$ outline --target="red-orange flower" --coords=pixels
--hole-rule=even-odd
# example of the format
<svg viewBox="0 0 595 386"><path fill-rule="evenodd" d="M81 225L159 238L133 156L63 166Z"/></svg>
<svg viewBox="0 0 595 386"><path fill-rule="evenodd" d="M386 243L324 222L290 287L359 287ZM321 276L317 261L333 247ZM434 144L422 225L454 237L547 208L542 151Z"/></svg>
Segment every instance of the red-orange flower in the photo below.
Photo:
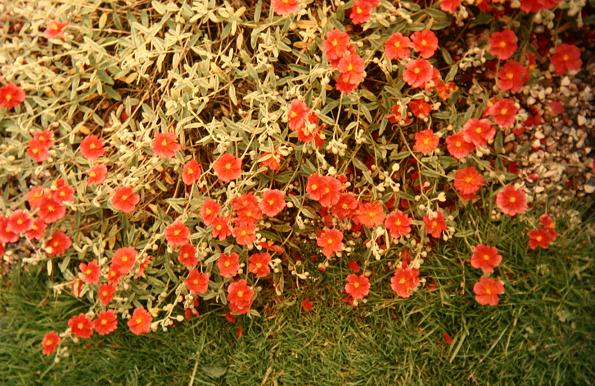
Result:
<svg viewBox="0 0 595 386"><path fill-rule="evenodd" d="M328 32L324 41L322 49L325 55L331 66L336 67L343 56L347 52L353 47L351 43L349 35L347 33L337 30L333 30Z"/></svg>
<svg viewBox="0 0 595 386"><path fill-rule="evenodd" d="M107 168L105 164L98 164L91 167L88 172L88 177L86 183L87 186L98 185L104 182L107 175Z"/></svg>
<svg viewBox="0 0 595 386"><path fill-rule="evenodd" d="M454 178L454 186L457 191L458 192L463 195L473 195L485 184L485 180L482 176L473 165L465 168L458 169L455 173Z"/></svg>
<svg viewBox="0 0 595 386"><path fill-rule="evenodd" d="M38 209L42 198L44 195L44 191L43 187L37 186L30 188L26 195L26 199L32 209Z"/></svg>
<svg viewBox="0 0 595 386"><path fill-rule="evenodd" d="M385 42L385 54L389 59L394 60L394 59L399 60L410 57L410 52L411 42L409 38L397 32L392 34Z"/></svg>
<svg viewBox="0 0 595 386"><path fill-rule="evenodd" d="M112 285L108 284L103 284L99 286L98 291L98 298L100 302L104 307L108 305L113 299L115 293L115 289Z"/></svg>
<svg viewBox="0 0 595 386"><path fill-rule="evenodd" d="M474 247L473 252L471 258L471 267L482 269L484 273L492 273L495 268L500 265L502 258L499 254L497 248L487 245L479 244Z"/></svg>
<svg viewBox="0 0 595 386"><path fill-rule="evenodd" d="M342 183L337 179L330 176L320 176L316 174L312 174L308 179L306 189L311 198L320 202L323 207L331 207L337 204L341 195Z"/></svg>
<svg viewBox="0 0 595 386"><path fill-rule="evenodd" d="M431 30L425 29L427 30L418 31L414 32L411 36L411 40L415 51L419 52L421 57L426 59L431 57L434 53L438 47L438 40L435 34Z"/></svg>
<svg viewBox="0 0 595 386"><path fill-rule="evenodd" d="M231 230L229 226L229 222L228 218L221 216L216 216L213 220L211 224L212 230L212 237L221 240L225 239L231 235Z"/></svg>
<svg viewBox="0 0 595 386"><path fill-rule="evenodd" d="M510 127L514 124L516 117L518 109L516 106L514 101L510 99L503 98L495 101L493 105L489 107L487 111L488 115L492 116L495 123L504 128Z"/></svg>
<svg viewBox="0 0 595 386"><path fill-rule="evenodd" d="M287 115L288 127L292 130L297 130L305 126L310 112L310 109L305 103L298 99L291 100L291 102L289 107L287 111Z"/></svg>
<svg viewBox="0 0 595 386"><path fill-rule="evenodd" d="M7 224L7 229L12 232L20 234L23 234L31 229L31 227L33 224L33 220L30 215L28 211L19 209L15 211L8 217Z"/></svg>
<svg viewBox="0 0 595 386"><path fill-rule="evenodd" d="M168 159L173 157L177 151L181 150L181 145L177 141L176 134L172 133L157 133L152 142L152 149L155 154L160 157Z"/></svg>
<svg viewBox="0 0 595 386"><path fill-rule="evenodd" d="M445 140L449 154L453 157L460 160L468 155L475 150L475 145L465 139L464 133L462 131L449 135Z"/></svg>
<svg viewBox="0 0 595 386"><path fill-rule="evenodd" d="M43 238L47 226L43 220L43 219L39 218L35 220L34 220L32 224L30 229L26 232L26 237L31 240L38 240Z"/></svg>
<svg viewBox="0 0 595 386"><path fill-rule="evenodd" d="M221 181L225 182L229 182L241 176L242 160L229 153L225 153L218 158L214 163L213 168L217 176Z"/></svg>
<svg viewBox="0 0 595 386"><path fill-rule="evenodd" d="M238 218L242 221L244 221L256 223L262 217L262 213L260 209L258 200L256 196L251 192L247 192L238 197L235 197L232 201L232 207L236 213Z"/></svg>
<svg viewBox="0 0 595 386"><path fill-rule="evenodd" d="M527 68L518 62L513 60L509 60L508 62L501 67L498 73L498 79L496 80L496 84L501 91L507 91L509 90L514 93L518 91L525 85L528 80L528 73Z"/></svg>
<svg viewBox="0 0 595 386"><path fill-rule="evenodd" d="M66 208L59 202L49 197L45 196L40 199L39 205L39 217L43 219L47 223L52 223L61 219L65 216Z"/></svg>
<svg viewBox="0 0 595 386"><path fill-rule="evenodd" d="M256 253L252 254L249 258L249 272L250 272L261 278L266 276L270 273L270 269L269 264L271 261L271 255L267 252L260 253Z"/></svg>
<svg viewBox="0 0 595 386"><path fill-rule="evenodd" d="M107 310L99 313L97 317L94 322L94 328L97 333L101 335L107 335L111 333L117 329L118 325L116 313L112 310Z"/></svg>
<svg viewBox="0 0 595 386"><path fill-rule="evenodd" d="M362 299L368 295L370 287L369 279L362 274L362 275L349 274L346 279L345 292L349 295L354 299Z"/></svg>
<svg viewBox="0 0 595 386"><path fill-rule="evenodd" d="M61 340L60 336L54 331L50 331L43 338L41 343L43 355L48 356L55 352Z"/></svg>
<svg viewBox="0 0 595 386"><path fill-rule="evenodd" d="M248 313L252 304L254 296L254 291L252 287L248 286L246 280L242 279L231 283L228 287L228 294L227 298L229 302L229 306L232 311L238 314L244 314Z"/></svg>
<svg viewBox="0 0 595 386"><path fill-rule="evenodd" d="M551 58L551 62L553 66L555 71L560 75L565 75L567 72L580 70L581 66L582 66L581 53L578 47L574 45L568 44L561 44L555 47Z"/></svg>
<svg viewBox="0 0 595 386"><path fill-rule="evenodd" d="M200 178L202 171L201 165L196 160L192 159L185 163L183 167L182 174L182 178L183 182L187 185L191 185L197 181Z"/></svg>
<svg viewBox="0 0 595 386"><path fill-rule="evenodd" d="M68 184L69 183L65 180L61 178L57 180L52 184L52 198L61 203L74 200L74 188Z"/></svg>
<svg viewBox="0 0 595 386"><path fill-rule="evenodd" d="M256 224L250 221L242 221L235 223L233 228L231 232L236 239L236 242L240 245L249 245L253 243L256 238Z"/></svg>
<svg viewBox="0 0 595 386"><path fill-rule="evenodd" d="M465 123L463 127L463 136L466 141L472 143L476 146L482 147L487 145L488 141L490 141L494 138L495 132L495 128L491 125L490 121L486 119L482 119L472 118Z"/></svg>
<svg viewBox="0 0 595 386"><path fill-rule="evenodd" d="M124 213L130 213L133 211L140 200L140 195L134 192L133 188L130 186L123 186L116 189L113 194L111 200L111 204L113 208L120 211Z"/></svg>
<svg viewBox="0 0 595 386"><path fill-rule="evenodd" d="M490 49L489 50L490 54L496 57L501 60L506 60L510 58L514 53L518 47L517 42L517 38L514 32L510 29L506 29L499 32L495 32L491 34L488 40L489 45Z"/></svg>
<svg viewBox="0 0 595 386"><path fill-rule="evenodd" d="M37 162L40 163L46 160L49 156L49 149L47 145L43 142L35 138L29 140L27 151L27 154Z"/></svg>
<svg viewBox="0 0 595 386"><path fill-rule="evenodd" d="M496 204L501 211L506 214L510 216L514 216L518 214L523 213L527 208L526 195L524 191L520 189L515 189L512 185L508 184L501 189L496 195Z"/></svg>
<svg viewBox="0 0 595 386"><path fill-rule="evenodd" d="M439 137L435 135L431 129L426 129L415 134L415 143L413 149L425 155L430 153L437 148L439 141Z"/></svg>
<svg viewBox="0 0 595 386"><path fill-rule="evenodd" d="M361 224L369 228L371 228L382 224L385 217L384 208L381 202L373 201L371 202L360 202L356 211L356 220Z"/></svg>
<svg viewBox="0 0 595 386"><path fill-rule="evenodd" d="M188 243L188 241L190 234L189 228L181 222L177 221L165 227L164 236L169 246L180 246Z"/></svg>
<svg viewBox="0 0 595 386"><path fill-rule="evenodd" d="M236 275L239 269L239 255L235 253L227 254L221 253L217 261L217 267L221 276L225 278L230 278Z"/></svg>
<svg viewBox="0 0 595 386"><path fill-rule="evenodd" d="M332 213L340 219L342 220L349 217L353 216L359 204L357 197L352 193L341 193L337 202L331 209Z"/></svg>
<svg viewBox="0 0 595 386"><path fill-rule="evenodd" d="M366 22L370 19L371 13L373 7L368 0L354 0L353 6L350 13L350 18L353 24L362 24Z"/></svg>
<svg viewBox="0 0 595 386"><path fill-rule="evenodd" d="M184 281L186 286L190 291L194 293L203 294L208 291L209 278L209 274L200 272L196 269L192 269L189 273L188 277Z"/></svg>
<svg viewBox="0 0 595 386"><path fill-rule="evenodd" d="M68 249L69 249L72 244L70 239L63 231L55 230L49 240L46 241L45 248L48 256L55 256L63 254Z"/></svg>
<svg viewBox="0 0 595 386"><path fill-rule="evenodd" d="M116 250L112 258L111 263L111 267L120 275L125 275L129 273L133 267L136 261L137 254L136 250L132 247L123 247Z"/></svg>
<svg viewBox="0 0 595 386"><path fill-rule="evenodd" d="M271 0L271 7L276 14L281 16L296 12L299 8L298 0Z"/></svg>
<svg viewBox="0 0 595 386"><path fill-rule="evenodd" d="M12 83L9 83L4 86L0 87L0 108L8 108L8 109L16 107L24 101L26 96L24 90Z"/></svg>
<svg viewBox="0 0 595 386"><path fill-rule="evenodd" d="M438 210L434 215L427 214L423 217L423 221L425 225L426 229L426 233L430 235L435 238L440 238L443 231L445 231L447 228L444 215L442 211Z"/></svg>
<svg viewBox="0 0 595 386"><path fill-rule="evenodd" d="M413 87L423 87L425 83L432 79L433 71L433 67L429 61L425 59L417 59L409 61L406 65L405 70L403 74L403 78L407 84Z"/></svg>
<svg viewBox="0 0 595 386"><path fill-rule="evenodd" d="M90 338L93 334L93 328L94 328L92 320L82 313L69 319L68 324L71 330L72 335L82 338Z"/></svg>
<svg viewBox="0 0 595 386"><path fill-rule="evenodd" d="M391 283L390 281L391 289L400 297L405 298L409 298L419 283L419 270L411 268L397 268L394 274L391 278Z"/></svg>
<svg viewBox="0 0 595 386"><path fill-rule="evenodd" d="M452 14L455 14L457 9L461 3L461 0L439 0L440 8L443 11L448 12Z"/></svg>
<svg viewBox="0 0 595 386"><path fill-rule="evenodd" d="M101 139L94 135L89 135L82 140L79 146L79 149L82 155L89 160L93 160L104 155L105 153L104 143Z"/></svg>
<svg viewBox="0 0 595 386"><path fill-rule="evenodd" d="M550 244L553 240L552 235L547 229L542 227L528 232L529 239L528 243L529 249L533 250L539 247L544 249L548 249Z"/></svg>
<svg viewBox="0 0 595 386"><path fill-rule="evenodd" d="M0 216L0 244L7 243L12 243L18 241L19 237L20 236L16 233L11 231L8 226L8 218L3 216Z"/></svg>
<svg viewBox="0 0 595 386"><path fill-rule="evenodd" d="M99 265L97 260L94 260L87 264L83 262L79 264L79 268L82 274L82 278L85 283L90 284L98 284L100 275L100 270Z"/></svg>
<svg viewBox="0 0 595 386"><path fill-rule="evenodd" d="M392 237L397 238L409 234L411 230L412 219L410 218L404 213L398 210L394 210L386 218L384 223L385 227L389 232Z"/></svg>
<svg viewBox="0 0 595 386"><path fill-rule="evenodd" d="M346 84L355 87L364 80L365 76L366 76L364 60L356 53L348 53L340 59L337 69L340 73L339 80L337 82L337 87L340 91L349 92L352 90L348 91L340 88L340 83Z"/></svg>
<svg viewBox="0 0 595 386"><path fill-rule="evenodd" d="M497 279L487 277L483 277L474 285L473 289L475 296L477 302L482 305L487 305L494 306L499 303L499 295L504 293L504 283Z"/></svg>
<svg viewBox="0 0 595 386"><path fill-rule="evenodd" d="M57 37L57 36L61 35L64 29L69 23L67 22L55 21L51 21L50 23L49 21L47 28L43 31L44 36L48 39Z"/></svg>
<svg viewBox="0 0 595 386"><path fill-rule="evenodd" d="M198 263L197 250L192 244L188 243L181 246L178 255L178 259L185 267L189 269L193 267Z"/></svg>
<svg viewBox="0 0 595 386"><path fill-rule="evenodd" d="M199 214L202 221L207 225L211 225L213 221L217 216L221 208L220 204L216 201L212 199L208 199L203 202Z"/></svg>
<svg viewBox="0 0 595 386"><path fill-rule="evenodd" d="M50 148L54 143L54 134L52 130L51 129L47 129L47 130L40 131L33 133L33 138L37 140L48 148Z"/></svg>
<svg viewBox="0 0 595 386"><path fill-rule="evenodd" d="M285 196L284 192L276 189L268 189L262 192L262 198L260 202L259 206L262 212L266 215L270 217L274 217L279 213L285 208Z"/></svg>
<svg viewBox="0 0 595 386"><path fill-rule="evenodd" d="M141 307L137 307L134 311L132 316L127 324L131 332L136 335L141 335L149 333L151 330L152 315L148 311Z"/></svg>
<svg viewBox="0 0 595 386"><path fill-rule="evenodd" d="M317 244L322 250L323 254L327 257L331 257L336 253L342 251L343 247L343 234L340 230L334 229L324 228L319 235L317 239Z"/></svg>

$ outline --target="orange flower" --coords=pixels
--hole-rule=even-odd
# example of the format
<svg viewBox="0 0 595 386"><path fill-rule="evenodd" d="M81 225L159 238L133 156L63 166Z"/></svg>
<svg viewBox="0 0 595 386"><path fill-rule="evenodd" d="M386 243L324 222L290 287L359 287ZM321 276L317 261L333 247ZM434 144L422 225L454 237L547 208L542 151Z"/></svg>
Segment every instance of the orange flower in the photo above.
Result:
<svg viewBox="0 0 595 386"><path fill-rule="evenodd" d="M475 296L476 301L481 305L485 305L496 306L499 302L499 295L504 293L504 283L500 280L487 277L483 277L474 285L473 289Z"/></svg>
<svg viewBox="0 0 595 386"><path fill-rule="evenodd" d="M207 225L211 225L214 220L218 214L221 208L220 204L216 201L211 199L206 199L202 204L199 214L202 221Z"/></svg>
<svg viewBox="0 0 595 386"><path fill-rule="evenodd" d="M134 192L133 188L130 186L123 186L116 189L113 194L111 200L111 204L113 208L117 210L127 214L133 212L140 199L140 195Z"/></svg>
<svg viewBox="0 0 595 386"><path fill-rule="evenodd" d="M63 31L65 27L69 24L68 22L52 21L48 23L48 25L43 34L47 39L54 38L62 34Z"/></svg>
<svg viewBox="0 0 595 386"><path fill-rule="evenodd" d="M522 65L518 62L513 60L509 60L508 62L501 67L498 73L498 78L496 82L497 87L502 91L510 91L514 93L518 91L525 85L529 78L527 68Z"/></svg>
<svg viewBox="0 0 595 386"><path fill-rule="evenodd" d="M105 164L99 164L95 165L89 169L88 176L86 183L87 186L98 185L103 183L107 175L107 168Z"/></svg>
<svg viewBox="0 0 595 386"><path fill-rule="evenodd" d="M402 34L397 32L392 34L385 42L385 54L388 59L395 60L393 59L399 60L410 57L410 52L411 42L408 37L403 36Z"/></svg>
<svg viewBox="0 0 595 386"><path fill-rule="evenodd" d="M271 261L271 255L266 252L261 253L256 253L252 254L249 258L249 271L259 277L266 277L270 273L270 269L269 265Z"/></svg>
<svg viewBox="0 0 595 386"><path fill-rule="evenodd" d="M455 172L454 181L454 186L457 191L458 192L463 195L473 195L485 184L485 180L482 176L473 165L468 167L459 169Z"/></svg>
<svg viewBox="0 0 595 386"><path fill-rule="evenodd" d="M106 310L108 311L103 311L99 313L94 323L94 328L97 333L101 335L107 335L111 333L116 330L118 325L116 313L112 310Z"/></svg>
<svg viewBox="0 0 595 386"><path fill-rule="evenodd" d="M515 104L513 100L504 98L496 101L494 103L487 111L487 112L493 119L495 123L504 128L510 127L514 124L517 114L518 109Z"/></svg>
<svg viewBox="0 0 595 386"><path fill-rule="evenodd" d="M192 244L188 243L181 246L179 252L178 259L185 267L189 269L193 267L198 263L197 250Z"/></svg>
<svg viewBox="0 0 595 386"><path fill-rule="evenodd" d="M215 173L220 180L224 182L229 182L240 177L241 173L242 163L241 159L237 158L233 155L228 153L225 153L218 158L215 162L213 166Z"/></svg>
<svg viewBox="0 0 595 386"><path fill-rule="evenodd" d="M560 75L564 75L570 71L578 71L582 66L581 53L578 47L574 45L568 44L561 44L555 47L551 58L551 62L553 66L555 71Z"/></svg>
<svg viewBox="0 0 595 386"><path fill-rule="evenodd" d="M446 140L447 149L450 155L459 160L465 157L475 150L475 145L465 140L463 132L458 132L448 136Z"/></svg>
<svg viewBox="0 0 595 386"><path fill-rule="evenodd" d="M297 130L303 128L306 124L310 113L310 109L305 103L298 99L291 100L291 102L289 107L287 111L287 115L288 127L292 130Z"/></svg>
<svg viewBox="0 0 595 386"><path fill-rule="evenodd" d="M351 8L350 18L353 24L362 24L366 22L370 19L371 13L373 7L368 0L354 0L352 10Z"/></svg>
<svg viewBox="0 0 595 386"><path fill-rule="evenodd" d="M384 220L385 216L384 209L382 203L374 201L375 202L361 202L358 206L356 213L356 220L361 224L369 228L371 228L382 224Z"/></svg>
<svg viewBox="0 0 595 386"><path fill-rule="evenodd" d="M397 268L394 274L391 279L390 285L392 290L400 297L405 298L409 298L419 283L419 270L411 268Z"/></svg>
<svg viewBox="0 0 595 386"><path fill-rule="evenodd" d="M176 135L173 133L159 133L155 135L152 144L152 149L155 154L160 157L168 159L173 157L177 151L181 150L181 145L177 141Z"/></svg>
<svg viewBox="0 0 595 386"><path fill-rule="evenodd" d="M100 275L100 270L99 265L97 260L93 260L88 264L84 262L80 263L79 268L82 274L82 278L85 283L90 284L98 284Z"/></svg>
<svg viewBox="0 0 595 386"><path fill-rule="evenodd" d="M164 236L169 246L180 246L188 243L190 232L187 226L180 222L176 221L165 228L164 232Z"/></svg>
<svg viewBox="0 0 595 386"><path fill-rule="evenodd" d="M54 256L61 255L69 249L72 244L71 240L65 233L58 230L55 230L50 238L46 241L45 248L48 256Z"/></svg>
<svg viewBox="0 0 595 386"><path fill-rule="evenodd" d="M353 216L359 204L357 197L352 193L341 193L337 202L331 209L332 213L340 219L342 220L349 217Z"/></svg>
<svg viewBox="0 0 595 386"><path fill-rule="evenodd" d="M414 32L411 36L411 40L415 51L419 52L421 57L427 59L434 55L434 53L438 47L438 40L435 34L431 30L425 29L427 30L418 31Z"/></svg>
<svg viewBox="0 0 595 386"><path fill-rule="evenodd" d="M26 232L26 237L31 240L38 240L42 238L43 238L47 226L41 218L37 218L39 219L34 220L29 231Z"/></svg>
<svg viewBox="0 0 595 386"><path fill-rule="evenodd" d="M132 316L127 324L131 332L136 335L141 335L149 333L151 330L152 315L148 311L141 307L137 307L134 311Z"/></svg>
<svg viewBox="0 0 595 386"><path fill-rule="evenodd" d="M346 279L345 292L349 295L354 299L362 299L368 295L370 287L369 279L366 276L362 275L349 274Z"/></svg>
<svg viewBox="0 0 595 386"><path fill-rule="evenodd" d="M271 7L276 14L281 16L296 12L299 8L298 0L271 0Z"/></svg>
<svg viewBox="0 0 595 386"><path fill-rule="evenodd" d="M94 135L89 135L79 144L79 149L81 153L86 159L93 160L104 155L105 151L103 141Z"/></svg>
<svg viewBox="0 0 595 386"><path fill-rule="evenodd" d="M442 211L438 210L435 216L430 216L429 212L422 218L426 228L426 233L430 235L435 238L440 238L443 231L445 231L447 228L444 215Z"/></svg>
<svg viewBox="0 0 595 386"><path fill-rule="evenodd" d="M336 68L339 62L346 52L351 52L354 48L351 43L349 35L346 33L335 29L328 32L324 41L322 49L327 59L332 67Z"/></svg>
<svg viewBox="0 0 595 386"><path fill-rule="evenodd" d="M527 233L530 239L528 242L528 245L531 250L533 250L539 247L544 249L548 249L550 244L553 240L552 233L548 229L544 228L537 228L539 229L532 230Z"/></svg>
<svg viewBox="0 0 595 386"><path fill-rule="evenodd" d="M389 214L386 218L384 223L385 227L389 232L392 237L397 238L406 235L410 233L411 229L412 220L404 213L398 210L395 210Z"/></svg>
<svg viewBox="0 0 595 386"><path fill-rule="evenodd" d="M432 79L433 71L433 67L429 61L425 59L417 59L409 61L406 65L404 70L403 77L404 81L409 85L413 87L423 87L425 83Z"/></svg>
<svg viewBox="0 0 595 386"><path fill-rule="evenodd" d="M35 186L30 188L26 195L26 199L32 209L38 209L42 198L44 195L44 190L43 188L39 186Z"/></svg>
<svg viewBox="0 0 595 386"><path fill-rule="evenodd" d="M483 272L488 274L493 272L494 268L500 265L502 258L495 247L479 244L473 248L473 252L471 258L471 266L474 268L479 268L483 270Z"/></svg>
<svg viewBox="0 0 595 386"><path fill-rule="evenodd" d="M522 213L527 209L526 195L524 191L520 189L515 189L512 185L508 184L501 189L496 195L496 204L501 211L507 215L512 216Z"/></svg>
<svg viewBox="0 0 595 386"><path fill-rule="evenodd" d="M252 287L248 286L246 280L242 279L231 283L228 287L228 294L227 298L229 302L230 311L240 314L244 314L248 313L252 304L254 297L254 291Z"/></svg>
<svg viewBox="0 0 595 386"><path fill-rule="evenodd" d="M43 355L48 356L55 352L61 340L60 336L54 331L50 331L43 338L41 343Z"/></svg>
<svg viewBox="0 0 595 386"><path fill-rule="evenodd" d="M39 217L43 219L47 224L52 223L61 219L65 216L66 212L66 208L59 202L49 197L45 196L40 199L39 205Z"/></svg>
<svg viewBox="0 0 595 386"><path fill-rule="evenodd" d="M22 88L19 87L11 83L9 83L4 86L0 87L0 108L6 108L10 109L15 107L22 103L25 99L25 93Z"/></svg>
<svg viewBox="0 0 595 386"><path fill-rule="evenodd" d="M195 269L190 271L188 277L184 281L185 285L190 291L194 293L203 294L208 291L209 277L209 273L202 273Z"/></svg>
<svg viewBox="0 0 595 386"><path fill-rule="evenodd" d="M98 291L98 298L100 302L104 307L108 305L113 299L115 292L115 288L112 286L108 284L103 284L99 286Z"/></svg>
<svg viewBox="0 0 595 386"><path fill-rule="evenodd" d="M182 178L183 182L187 185L191 185L197 181L200 178L202 171L201 165L196 160L192 159L185 163L183 167L182 174Z"/></svg>
<svg viewBox="0 0 595 386"><path fill-rule="evenodd" d="M276 189L268 189L262 192L262 198L259 205L260 208L263 213L270 217L274 217L282 211L285 207L285 196L284 192Z"/></svg>
<svg viewBox="0 0 595 386"><path fill-rule="evenodd" d="M235 197L232 201L232 207L236 213L238 218L242 221L252 222L256 223L262 217L262 213L260 209L258 200L256 196L251 192L247 192L238 197Z"/></svg>
<svg viewBox="0 0 595 386"><path fill-rule="evenodd" d="M489 120L485 119L480 119L472 118L465 123L463 127L463 136L466 141L480 147L487 145L488 141L490 141L494 138L495 132L495 128L491 124Z"/></svg>
<svg viewBox="0 0 595 386"><path fill-rule="evenodd" d="M321 248L323 253L327 258L332 256L336 253L342 251L343 247L343 234L340 230L334 229L324 228L319 235L317 239L317 245Z"/></svg>
<svg viewBox="0 0 595 386"><path fill-rule="evenodd" d="M225 239L231 235L231 230L229 226L229 221L226 217L220 216L216 216L213 220L211 224L212 230L212 237L221 240Z"/></svg>
<svg viewBox="0 0 595 386"><path fill-rule="evenodd" d="M415 134L415 143L413 149L420 152L424 155L426 155L430 153L437 148L439 141L439 137L435 135L431 129L426 129Z"/></svg>
<svg viewBox="0 0 595 386"><path fill-rule="evenodd" d="M123 247L116 250L113 256L110 264L113 269L120 275L125 275L129 273L133 267L136 261L137 254L136 250L132 247Z"/></svg>
<svg viewBox="0 0 595 386"><path fill-rule="evenodd" d="M40 163L46 160L49 156L49 149L47 145L43 142L37 139L33 138L28 142L27 154L37 162Z"/></svg>
<svg viewBox="0 0 595 386"><path fill-rule="evenodd" d="M353 91L364 79L366 75L364 61L357 53L348 53L340 59L337 68L340 73L336 86L338 90L347 93Z"/></svg>
<svg viewBox="0 0 595 386"><path fill-rule="evenodd" d="M225 278L229 278L234 277L238 273L239 267L239 255L235 253L227 254L221 253L217 261L217 267L221 276Z"/></svg>
<svg viewBox="0 0 595 386"><path fill-rule="evenodd" d="M501 60L506 60L513 56L514 53L518 47L517 42L517 38L514 32L510 29L506 29L499 32L495 32L491 34L488 40L490 54Z"/></svg>
<svg viewBox="0 0 595 386"><path fill-rule="evenodd" d="M89 339L93 334L93 328L94 328L92 320L88 318L85 314L81 313L80 314L69 319L68 324L71 330L72 335L82 338Z"/></svg>
<svg viewBox="0 0 595 386"><path fill-rule="evenodd" d="M448 12L452 14L455 14L457 9L461 3L461 0L441 0L439 1L440 5L440 9L443 11Z"/></svg>
<svg viewBox="0 0 595 386"><path fill-rule="evenodd" d="M16 210L8 217L7 222L7 229L11 232L19 234L23 234L31 229L33 224L33 220L30 215L28 211L24 210Z"/></svg>
<svg viewBox="0 0 595 386"><path fill-rule="evenodd" d="M248 221L240 221L233 225L232 233L236 240L237 244L242 245L250 245L255 241L256 237L255 230L256 232L256 227L255 223Z"/></svg>
<svg viewBox="0 0 595 386"><path fill-rule="evenodd" d="M19 237L20 236L16 233L11 231L8 226L8 218L3 216L0 216L0 244L7 243L12 243L18 241Z"/></svg>

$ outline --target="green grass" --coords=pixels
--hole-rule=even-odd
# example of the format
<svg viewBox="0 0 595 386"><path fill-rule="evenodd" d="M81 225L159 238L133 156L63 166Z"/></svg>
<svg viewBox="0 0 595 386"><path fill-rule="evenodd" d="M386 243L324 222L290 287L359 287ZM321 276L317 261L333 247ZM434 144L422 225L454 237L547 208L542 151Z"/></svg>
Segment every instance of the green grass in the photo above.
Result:
<svg viewBox="0 0 595 386"><path fill-rule="evenodd" d="M523 225L507 219L500 223L487 222L474 224L487 239L481 241L497 243L505 259L498 275L506 282L506 292L497 308L481 307L472 298L471 287L481 274L467 265L468 249L462 242L455 242L436 251L422 266L422 276L435 278L439 288L432 293L423 288L407 300L398 300L391 295L385 278L385 286L375 285L367 303L353 309L342 302L340 292L347 269L341 266L320 277L325 284L312 284L299 292L291 291L280 301L270 306L260 319L243 319L244 336L236 338L235 328L222 317L223 309L212 309L199 318L170 330L137 337L127 332L122 322L118 332L106 338L95 337L86 343L70 344L71 355L55 364L40 353L39 342L44 333L51 329L63 330L68 317L85 310L85 304L69 297L55 299L46 288L44 274L15 272L5 281L0 298L0 383L8 385L69 385L92 384L143 385L187 385L193 380L195 385L254 385L265 384L294 385L495 384L592 384L595 377L594 314L592 257L595 251L586 227L563 230L558 242L547 251L527 252ZM298 305L305 295L315 302L314 312L304 314ZM455 339L450 347L441 337L446 331Z"/></svg>

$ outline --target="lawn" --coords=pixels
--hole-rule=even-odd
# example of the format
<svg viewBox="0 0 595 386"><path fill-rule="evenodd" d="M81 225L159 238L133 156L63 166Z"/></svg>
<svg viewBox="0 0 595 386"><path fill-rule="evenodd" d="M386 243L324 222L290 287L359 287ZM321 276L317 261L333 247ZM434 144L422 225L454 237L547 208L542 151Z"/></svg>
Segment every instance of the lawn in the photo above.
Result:
<svg viewBox="0 0 595 386"><path fill-rule="evenodd" d="M110 336L71 346L70 356L56 363L40 354L39 343L44 331L62 328L64 319L83 311L86 305L66 295L56 299L46 288L46 274L42 272L27 273L16 271L5 279L1 296L0 371L5 385L64 385L93 384L138 385L245 385L426 384L592 384L595 377L594 320L592 257L595 252L587 227L579 224L561 229L560 240L547 251L527 252L525 236L514 222L506 220L500 223L482 222L481 233L496 239L504 257L502 269L506 276L506 294L498 307L483 307L474 302L469 283L458 283L462 280L472 280L477 274L468 268L460 248L440 250L424 264L426 276L436 279L436 291L420 290L409 299L386 300L389 289L383 294L372 293L366 303L353 308L344 303L340 290L345 273L338 269L316 277L328 284L293 291L269 306L261 318L241 318L232 326L223 316L224 308L203 309L202 316L163 332L136 337L123 328ZM299 303L307 295L315 304L311 312L302 311ZM452 336L452 344L446 344L443 333ZM243 326L243 336L237 337L238 326Z"/></svg>

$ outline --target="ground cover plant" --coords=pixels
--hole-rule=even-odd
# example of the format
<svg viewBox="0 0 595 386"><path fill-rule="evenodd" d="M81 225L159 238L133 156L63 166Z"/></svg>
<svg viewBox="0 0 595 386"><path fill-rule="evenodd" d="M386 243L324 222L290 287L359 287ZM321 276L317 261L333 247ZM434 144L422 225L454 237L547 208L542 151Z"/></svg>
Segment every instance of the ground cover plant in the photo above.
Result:
<svg viewBox="0 0 595 386"><path fill-rule="evenodd" d="M230 324L247 357L236 359L246 367L229 370L229 351L217 350L212 363L205 365L197 347L176 367L174 384L222 378L234 385L242 373L254 382L313 383L425 383L454 359L468 356L437 381L560 383L590 381L591 279L590 206L594 187L591 149L592 17L585 2L536 0L467 2L311 1L196 1L84 1L76 4L47 1L1 3L0 154L0 252L7 291L2 300L12 327L19 314L40 316L36 334L7 335L8 375L25 384L32 373L59 382L51 367L39 373L21 360L34 354L16 348L24 339L36 340L38 361L42 353L77 377L81 357L145 339L149 342L199 341L213 351L213 340L198 330L216 331ZM356 336L355 344L300 352L299 318L306 318L306 332L342 317L344 329L311 333L326 341L335 336ZM336 369L326 372L289 360L274 364L275 351L315 356ZM370 369L397 354L419 364L389 365L385 372ZM31 301L50 300L40 281L54 294L50 311L27 308ZM126 373L124 383L148 382L138 371ZM466 318L494 328L491 332L479 331L465 323ZM561 324L550 337L540 317ZM545 340L568 337L571 342L539 344L533 334ZM512 357L524 366L500 373ZM22 295L23 282L34 287L37 295ZM382 357L363 347L368 340L386 356ZM422 354L413 347L431 344ZM535 319L518 321L525 312ZM253 369L260 360L270 366ZM30 370L17 376L19 365Z"/></svg>

